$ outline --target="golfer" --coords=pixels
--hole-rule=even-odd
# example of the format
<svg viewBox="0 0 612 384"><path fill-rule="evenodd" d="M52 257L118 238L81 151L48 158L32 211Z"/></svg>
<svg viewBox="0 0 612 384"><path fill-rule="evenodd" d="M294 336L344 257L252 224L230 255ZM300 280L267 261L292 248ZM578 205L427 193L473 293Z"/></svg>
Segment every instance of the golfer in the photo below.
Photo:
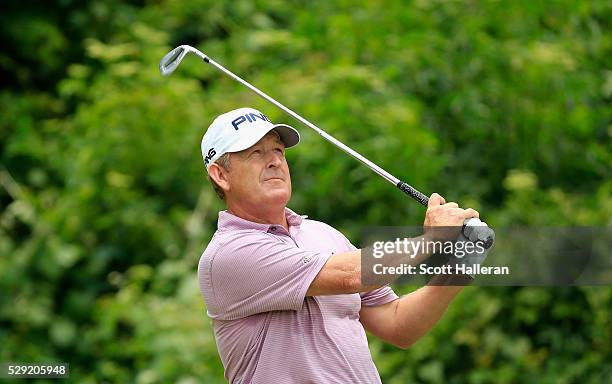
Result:
<svg viewBox="0 0 612 384"><path fill-rule="evenodd" d="M217 230L201 257L198 269L199 286L213 325L216 342L225 371L225 378L232 383L380 383L380 377L369 351L365 330L400 348L408 348L433 327L460 290L461 286L426 286L399 298L389 286L365 286L361 284L361 250L353 246L339 231L324 223L306 218L287 208L292 192L289 168L285 156L285 150L298 144L300 138L296 129L284 124L273 124L263 113L251 108L240 108L216 117L200 142L205 166L216 191L228 208L219 213ZM466 219L479 216L473 209L462 209L434 193L430 198L424 221L425 226L461 226Z"/></svg>

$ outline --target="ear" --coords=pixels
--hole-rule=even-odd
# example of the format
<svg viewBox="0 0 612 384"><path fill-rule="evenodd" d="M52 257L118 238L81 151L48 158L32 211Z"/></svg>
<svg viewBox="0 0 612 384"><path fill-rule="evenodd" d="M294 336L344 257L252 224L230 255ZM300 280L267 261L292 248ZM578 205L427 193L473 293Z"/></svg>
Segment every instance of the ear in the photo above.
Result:
<svg viewBox="0 0 612 384"><path fill-rule="evenodd" d="M230 189L230 187L228 175L228 171L220 166L216 163L213 163L209 166L208 171L209 175L215 182L224 192L228 192Z"/></svg>

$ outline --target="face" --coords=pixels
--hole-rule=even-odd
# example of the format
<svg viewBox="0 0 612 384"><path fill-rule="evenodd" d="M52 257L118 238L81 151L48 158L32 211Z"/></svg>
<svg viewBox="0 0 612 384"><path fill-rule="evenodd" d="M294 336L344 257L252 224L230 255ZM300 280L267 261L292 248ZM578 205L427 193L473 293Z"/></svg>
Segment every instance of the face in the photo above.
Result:
<svg viewBox="0 0 612 384"><path fill-rule="evenodd" d="M229 170L225 171L227 191L225 193L228 204L235 203L256 209L260 209L267 206L280 206L284 207L291 197L291 184L289 168L285 158L285 146L275 132L271 131L251 147L243 151L231 154Z"/></svg>

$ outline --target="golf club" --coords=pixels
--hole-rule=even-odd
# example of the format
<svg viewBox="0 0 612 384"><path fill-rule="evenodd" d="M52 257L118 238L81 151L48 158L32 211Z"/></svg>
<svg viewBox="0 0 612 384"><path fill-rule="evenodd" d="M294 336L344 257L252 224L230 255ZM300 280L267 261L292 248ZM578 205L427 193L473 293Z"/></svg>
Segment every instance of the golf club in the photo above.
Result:
<svg viewBox="0 0 612 384"><path fill-rule="evenodd" d="M198 56L205 62L213 66L259 95L302 123L314 130L325 139L339 148L368 167L376 173L405 193L425 206L428 204L428 197L405 182L400 180L335 138L319 128L315 125L254 86L233 73L194 47L187 45L180 45L165 55L160 62L159 67L160 71L163 76L168 76L174 72L188 53L192 53ZM485 248L489 248L493 244L494 238L494 234L493 230L485 226L472 225L477 224L473 219L469 224L466 220L466 226L469 226L478 233L478 239L484 242Z"/></svg>

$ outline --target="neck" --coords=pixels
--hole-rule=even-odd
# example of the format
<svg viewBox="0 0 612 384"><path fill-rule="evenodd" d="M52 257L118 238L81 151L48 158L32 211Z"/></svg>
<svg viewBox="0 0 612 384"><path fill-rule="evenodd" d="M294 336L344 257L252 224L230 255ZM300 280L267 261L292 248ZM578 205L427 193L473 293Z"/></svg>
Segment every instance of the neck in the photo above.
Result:
<svg viewBox="0 0 612 384"><path fill-rule="evenodd" d="M272 209L258 209L254 210L232 204L228 201L227 210L234 215L243 219L253 222L265 224L275 224L283 226L288 231L288 225L285 214L285 206Z"/></svg>

